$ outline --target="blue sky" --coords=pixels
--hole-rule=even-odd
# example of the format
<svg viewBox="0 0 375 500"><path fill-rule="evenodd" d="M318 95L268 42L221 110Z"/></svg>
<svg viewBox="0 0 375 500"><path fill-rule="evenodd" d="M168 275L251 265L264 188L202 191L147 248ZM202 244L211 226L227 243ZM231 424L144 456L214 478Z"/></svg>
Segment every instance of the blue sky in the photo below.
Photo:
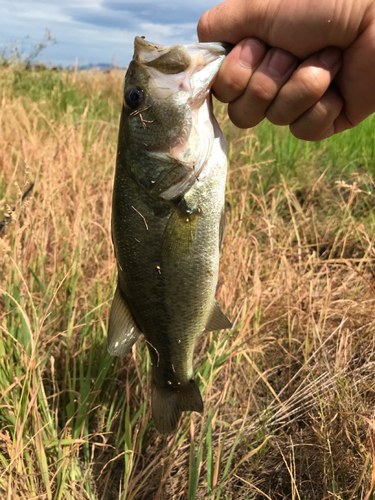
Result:
<svg viewBox="0 0 375 500"><path fill-rule="evenodd" d="M16 44L24 53L30 53L33 47L43 40L46 29L50 30L51 36L57 40L56 44L45 49L38 59L49 65L73 65L78 59L78 64L82 65L90 63L115 63L120 66L127 66L132 57L134 36L144 35L148 40L162 44L190 43L197 40L196 25L202 13L217 4L221 0L189 0L185 1L167 0L141 0L135 1L119 0L0 0L0 17L1 21L0 40L0 53L6 48L10 48Z"/></svg>

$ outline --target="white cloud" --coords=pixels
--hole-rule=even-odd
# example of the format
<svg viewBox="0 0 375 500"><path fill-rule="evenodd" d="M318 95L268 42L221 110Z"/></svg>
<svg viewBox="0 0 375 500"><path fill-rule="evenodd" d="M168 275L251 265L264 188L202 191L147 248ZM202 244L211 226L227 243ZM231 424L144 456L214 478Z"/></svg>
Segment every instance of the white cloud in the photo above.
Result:
<svg viewBox="0 0 375 500"><path fill-rule="evenodd" d="M152 0L79 0L75 1L71 0L0 0L0 19L3 20L0 33L0 50L14 42L26 52L43 40L46 27L50 30L52 37L57 38L57 44L44 50L42 60L50 64L71 65L78 58L80 64L110 62L115 58L118 64L124 66L128 64L132 57L134 36L143 35L152 42L164 44L188 43L196 40L196 25L201 13L218 3L214 0L194 0L178 3L174 0L161 0L157 3Z"/></svg>

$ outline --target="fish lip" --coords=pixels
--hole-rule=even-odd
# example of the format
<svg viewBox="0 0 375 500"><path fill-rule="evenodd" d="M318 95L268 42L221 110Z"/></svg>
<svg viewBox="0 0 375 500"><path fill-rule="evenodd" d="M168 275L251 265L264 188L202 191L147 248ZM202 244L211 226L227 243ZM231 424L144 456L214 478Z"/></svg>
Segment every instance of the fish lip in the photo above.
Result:
<svg viewBox="0 0 375 500"><path fill-rule="evenodd" d="M134 45L142 50L151 51L163 49L165 47L162 45L158 44L145 40L147 39L143 36L136 36L134 41Z"/></svg>
<svg viewBox="0 0 375 500"><path fill-rule="evenodd" d="M225 42L205 42L203 43L198 42L191 44L183 44L189 52L192 49L205 49L209 51L213 54L219 55L226 55L232 50L233 46L232 44ZM139 49L151 52L155 50L162 50L167 48L169 46L166 46L149 41L143 36L136 36L134 42L135 47Z"/></svg>
<svg viewBox="0 0 375 500"><path fill-rule="evenodd" d="M168 46L154 43L149 41L143 36L136 36L134 42L134 54L133 58L138 64L147 66L147 67L153 66L153 62L161 59L170 51L179 50L186 55L189 66L184 67L182 62L181 74L185 75L180 80L181 90L189 90L191 95L189 100L189 104L195 103L195 106L199 106L202 101L206 96L216 75L221 63L226 55L231 50L232 46L228 43L214 42L203 43L197 42L190 44L179 44ZM176 72L170 73L178 75L179 59L177 58L177 68ZM197 77L195 73L200 73L201 78ZM157 69L162 73L167 73L161 69ZM153 69L148 67L147 71L151 71Z"/></svg>

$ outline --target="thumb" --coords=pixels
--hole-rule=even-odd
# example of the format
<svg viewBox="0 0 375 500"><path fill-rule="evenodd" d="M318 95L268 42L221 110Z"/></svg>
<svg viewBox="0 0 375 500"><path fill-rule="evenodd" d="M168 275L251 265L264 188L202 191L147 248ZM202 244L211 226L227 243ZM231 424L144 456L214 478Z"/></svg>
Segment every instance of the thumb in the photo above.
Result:
<svg viewBox="0 0 375 500"><path fill-rule="evenodd" d="M336 0L314 1L286 0L227 0L203 14L198 23L198 37L201 42L216 41L227 42L235 44L246 38L254 37L258 38L268 45L280 48L290 52L300 58L304 58L328 46L337 46L343 50L355 39L361 24L366 4L371 0L363 0L363 5L359 2L361 8L354 8L353 4L359 0L347 0L339 10Z"/></svg>
<svg viewBox="0 0 375 500"><path fill-rule="evenodd" d="M235 0L228 0L219 4L203 14L199 20L197 29L198 37L200 42L227 42L235 44L249 36L249 32L253 36L263 39L267 38L266 36L264 19L261 20L262 15L260 6L258 0L254 0L250 2L239 2ZM263 10L266 10L267 0L263 0Z"/></svg>

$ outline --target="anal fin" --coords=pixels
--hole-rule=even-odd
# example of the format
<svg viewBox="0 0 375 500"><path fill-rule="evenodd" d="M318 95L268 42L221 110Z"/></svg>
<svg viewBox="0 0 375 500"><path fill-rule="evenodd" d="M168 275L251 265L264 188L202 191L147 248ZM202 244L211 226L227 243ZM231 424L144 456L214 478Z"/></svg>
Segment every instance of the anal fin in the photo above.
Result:
<svg viewBox="0 0 375 500"><path fill-rule="evenodd" d="M214 300L212 312L210 317L207 323L205 328L205 332L215 331L218 330L230 328L232 327L232 323L228 319L221 310L219 305L216 300Z"/></svg>
<svg viewBox="0 0 375 500"><path fill-rule="evenodd" d="M132 346L137 340L141 333L135 322L129 309L122 296L118 286L117 286L111 308L110 312L109 321L107 345L108 351L111 356L125 356L130 350Z"/></svg>

